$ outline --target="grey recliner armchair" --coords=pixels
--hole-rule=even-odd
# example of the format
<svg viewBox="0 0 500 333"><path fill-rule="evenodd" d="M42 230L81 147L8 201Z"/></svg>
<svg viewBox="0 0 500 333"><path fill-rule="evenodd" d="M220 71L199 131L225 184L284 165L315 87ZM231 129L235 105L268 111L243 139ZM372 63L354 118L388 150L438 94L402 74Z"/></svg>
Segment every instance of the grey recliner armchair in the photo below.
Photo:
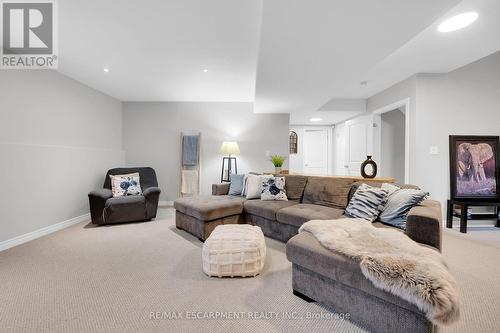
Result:
<svg viewBox="0 0 500 333"><path fill-rule="evenodd" d="M91 219L93 224L100 224L119 223L137 221L145 221L150 220L156 217L159 198L161 191L158 185L155 170L149 167L136 167L132 168L116 168L108 170L104 182L103 188L98 190L93 191L88 194L90 207ZM131 196L117 197L112 196L110 175L117 175L126 174L138 172L140 177L140 183L143 194Z"/></svg>

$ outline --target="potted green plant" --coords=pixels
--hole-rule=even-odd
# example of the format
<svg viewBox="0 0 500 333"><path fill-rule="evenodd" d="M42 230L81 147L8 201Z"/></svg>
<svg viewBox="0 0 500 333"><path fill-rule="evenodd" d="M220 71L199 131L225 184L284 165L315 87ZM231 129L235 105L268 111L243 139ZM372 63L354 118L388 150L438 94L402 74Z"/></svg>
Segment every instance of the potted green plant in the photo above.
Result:
<svg viewBox="0 0 500 333"><path fill-rule="evenodd" d="M275 155L271 156L271 161L275 167L275 172L276 174L280 174L282 169L282 167L286 158L286 157L279 155Z"/></svg>

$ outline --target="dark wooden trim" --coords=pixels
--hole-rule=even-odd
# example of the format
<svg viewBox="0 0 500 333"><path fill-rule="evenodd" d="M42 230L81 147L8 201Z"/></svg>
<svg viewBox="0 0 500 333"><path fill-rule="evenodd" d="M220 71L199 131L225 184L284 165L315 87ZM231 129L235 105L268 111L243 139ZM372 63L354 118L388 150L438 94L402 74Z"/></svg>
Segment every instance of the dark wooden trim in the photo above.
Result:
<svg viewBox="0 0 500 333"><path fill-rule="evenodd" d="M233 167L233 161L234 163L234 168L235 174L238 174L237 164L236 157L228 156L227 157L223 157L222 162L221 179L221 183L226 182L230 182L230 177L232 173ZM226 164L227 161L228 179L224 178L224 172Z"/></svg>
<svg viewBox="0 0 500 333"><path fill-rule="evenodd" d="M453 212L454 206L451 200L447 200L447 216L446 227L448 228L452 228L453 222Z"/></svg>
<svg viewBox="0 0 500 333"><path fill-rule="evenodd" d="M496 213L496 227L500 228L500 215L499 217L500 211L500 207L498 206L497 206L495 211Z"/></svg>
<svg viewBox="0 0 500 333"><path fill-rule="evenodd" d="M465 204L461 206L461 210L460 227L460 232L462 233L466 233L467 231L467 220L468 206L469 205Z"/></svg>
<svg viewBox="0 0 500 333"><path fill-rule="evenodd" d="M485 214L479 217L480 214L476 214L475 218L496 218L496 223L495 227L500 227L500 220L499 216L500 210L500 202L474 202L476 201L469 202L465 202L454 200L447 200L447 213L446 228L452 228L453 224L453 216L456 216L460 217L460 232L467 233L467 226L468 216L467 212L469 207L480 206L495 206L495 214ZM456 205L460 206L460 215L456 215L454 212L454 206Z"/></svg>
<svg viewBox="0 0 500 333"><path fill-rule="evenodd" d="M298 297L309 303L311 303L315 302L315 300L295 290L293 290L293 294Z"/></svg>

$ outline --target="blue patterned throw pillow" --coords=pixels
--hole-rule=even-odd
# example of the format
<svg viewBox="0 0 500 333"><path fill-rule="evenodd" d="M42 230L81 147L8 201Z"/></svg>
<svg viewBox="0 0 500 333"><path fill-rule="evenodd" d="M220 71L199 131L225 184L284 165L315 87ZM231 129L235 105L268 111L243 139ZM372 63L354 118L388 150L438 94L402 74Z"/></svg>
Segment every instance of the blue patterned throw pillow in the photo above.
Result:
<svg viewBox="0 0 500 333"><path fill-rule="evenodd" d="M345 216L364 219L373 222L378 216L386 201L388 192L386 189L374 187L362 183L356 191L349 203L345 211Z"/></svg>
<svg viewBox="0 0 500 333"><path fill-rule="evenodd" d="M268 177L263 180L262 185L261 200L267 201L271 200L282 201L289 201L286 195L285 186L285 177Z"/></svg>
<svg viewBox="0 0 500 333"><path fill-rule="evenodd" d="M140 184L140 180L139 173L131 173L133 174L117 175L110 175L113 197L127 196L132 195L142 195L142 190Z"/></svg>

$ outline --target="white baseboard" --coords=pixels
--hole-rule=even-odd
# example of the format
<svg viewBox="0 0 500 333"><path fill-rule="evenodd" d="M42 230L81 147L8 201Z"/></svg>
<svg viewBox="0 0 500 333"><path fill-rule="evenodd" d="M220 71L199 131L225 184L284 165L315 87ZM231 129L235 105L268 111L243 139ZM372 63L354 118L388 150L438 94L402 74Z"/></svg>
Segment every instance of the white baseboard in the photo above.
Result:
<svg viewBox="0 0 500 333"><path fill-rule="evenodd" d="M0 242L0 252L10 248L27 242L35 239L52 233L63 229L78 223L90 220L90 214L88 213L59 223L58 223L36 230L4 241Z"/></svg>
<svg viewBox="0 0 500 333"><path fill-rule="evenodd" d="M159 207L173 207L173 201L159 201L158 204Z"/></svg>

